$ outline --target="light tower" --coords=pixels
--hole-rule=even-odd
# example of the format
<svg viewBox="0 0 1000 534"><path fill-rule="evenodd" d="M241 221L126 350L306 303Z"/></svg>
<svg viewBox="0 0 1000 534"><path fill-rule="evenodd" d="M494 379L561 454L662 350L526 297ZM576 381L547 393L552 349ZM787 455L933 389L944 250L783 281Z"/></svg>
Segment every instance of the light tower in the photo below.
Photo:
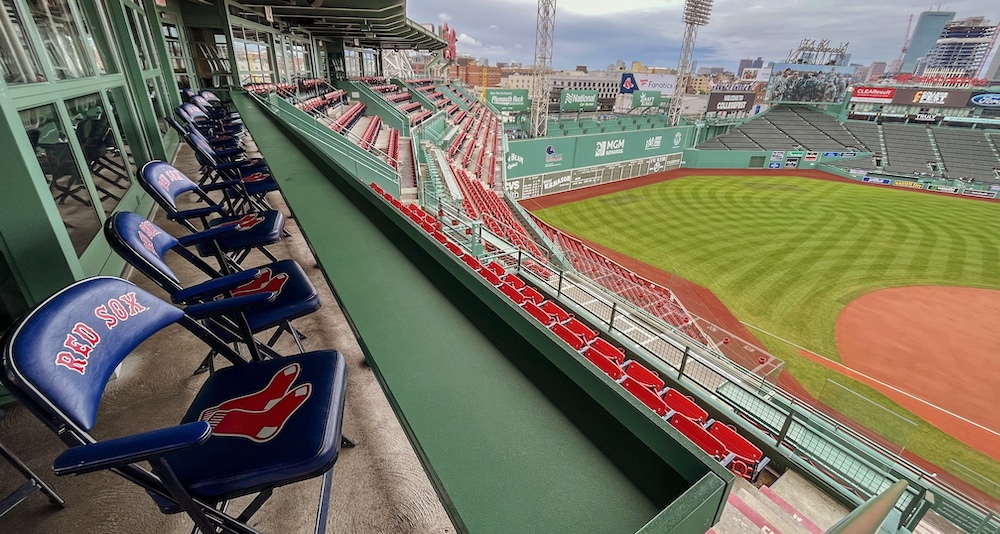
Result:
<svg viewBox="0 0 1000 534"><path fill-rule="evenodd" d="M547 130L547 122L549 102L549 73L552 69L556 0L539 0L536 27L536 38L531 95L532 100L531 117L531 133L533 137L545 137Z"/></svg>
<svg viewBox="0 0 1000 534"><path fill-rule="evenodd" d="M713 0L686 0L683 15L683 20L685 24L685 32L673 95L670 104L668 115L669 125L676 126L680 117L683 95L685 94L688 74L698 27L707 25L710 17Z"/></svg>

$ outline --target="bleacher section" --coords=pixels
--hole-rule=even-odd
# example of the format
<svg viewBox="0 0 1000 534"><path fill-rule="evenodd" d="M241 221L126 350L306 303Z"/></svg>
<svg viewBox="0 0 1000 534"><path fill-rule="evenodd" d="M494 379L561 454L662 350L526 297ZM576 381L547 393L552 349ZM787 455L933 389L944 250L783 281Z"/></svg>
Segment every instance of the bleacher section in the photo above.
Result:
<svg viewBox="0 0 1000 534"><path fill-rule="evenodd" d="M834 118L824 113L805 106L778 106L759 116L720 136L700 144L698 148L705 150L786 150L798 147L814 151L835 151L864 150L864 143Z"/></svg>
<svg viewBox="0 0 1000 534"><path fill-rule="evenodd" d="M859 122L851 121L844 123L844 126L852 135L860 141L865 151L875 153L883 152L880 136L880 131L879 127L876 123L868 122Z"/></svg>
<svg viewBox="0 0 1000 534"><path fill-rule="evenodd" d="M336 132L341 133L348 132L364 114L367 106L361 102L356 102L330 124L330 128Z"/></svg>
<svg viewBox="0 0 1000 534"><path fill-rule="evenodd" d="M980 130L969 130L945 127L932 129L932 132L945 167L946 174L953 179L981 178L994 176L994 169L1000 169L1000 161L991 145L987 134Z"/></svg>
<svg viewBox="0 0 1000 534"><path fill-rule="evenodd" d="M927 127L907 125L898 123L885 123L881 125L886 147L886 158L883 162L883 169L894 174L902 174L925 173L929 172L928 162L938 163L928 136L928 131Z"/></svg>
<svg viewBox="0 0 1000 534"><path fill-rule="evenodd" d="M516 246L539 258L543 257L541 250L521 224L516 219L503 200L493 191L486 188L481 181L470 178L463 168L452 165L451 169L463 193L463 208L469 218L481 220L489 230Z"/></svg>
<svg viewBox="0 0 1000 534"><path fill-rule="evenodd" d="M666 115L629 116L625 115L598 115L586 117L569 119L550 119L548 133L550 137L566 136L640 130L667 127L667 119Z"/></svg>
<svg viewBox="0 0 1000 534"><path fill-rule="evenodd" d="M407 117L411 126L416 125L430 117L434 113L423 108L420 102L413 101L413 95L409 92L390 82L384 77L351 77L351 81L362 83L366 85Z"/></svg>

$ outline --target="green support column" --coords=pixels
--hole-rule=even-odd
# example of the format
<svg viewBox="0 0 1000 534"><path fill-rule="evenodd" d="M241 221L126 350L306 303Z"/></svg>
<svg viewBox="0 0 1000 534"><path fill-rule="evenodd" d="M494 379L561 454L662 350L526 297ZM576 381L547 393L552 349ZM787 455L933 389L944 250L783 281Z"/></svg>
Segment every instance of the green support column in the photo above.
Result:
<svg viewBox="0 0 1000 534"><path fill-rule="evenodd" d="M154 0L143 0L147 15L147 20L156 28L150 28L155 54L159 57L158 65L167 95L160 95L167 100L168 110L173 110L181 105L179 89L173 72L171 59L167 50L165 39L163 35L161 18L155 4ZM179 141L176 132L172 129L168 129L167 133L166 152L173 153Z"/></svg>
<svg viewBox="0 0 1000 534"><path fill-rule="evenodd" d="M150 154L146 155L148 159L168 159L167 151L157 125L157 118L147 91L140 60L135 48L138 43L128 46L132 42L131 38L123 40L122 36L132 36L130 26L127 20L129 7L120 2L108 2L108 10L112 27L115 34L119 39L122 62L122 70L125 75L135 103L136 109L143 132L149 143ZM141 154L135 154L138 159Z"/></svg>

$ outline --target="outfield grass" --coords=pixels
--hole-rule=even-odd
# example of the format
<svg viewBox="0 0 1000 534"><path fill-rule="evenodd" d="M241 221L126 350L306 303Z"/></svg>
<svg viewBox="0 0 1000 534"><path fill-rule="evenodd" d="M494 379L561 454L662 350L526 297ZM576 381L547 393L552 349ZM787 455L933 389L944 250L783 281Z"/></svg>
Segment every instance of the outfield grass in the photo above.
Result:
<svg viewBox="0 0 1000 534"><path fill-rule="evenodd" d="M684 177L682 178L534 212L548 223L659 268L710 288L742 320L827 357L839 360L834 334L836 317L847 304L863 294L883 288L917 285L949 285L1000 289L1000 206L980 201L823 180L787 177ZM953 458L1000 482L1000 464L922 422L908 449L943 467ZM829 378L846 383L845 377L799 356L796 349L762 334L759 338L772 353L786 361L786 369L815 396ZM873 389L851 380L849 386L893 411L919 419Z"/></svg>

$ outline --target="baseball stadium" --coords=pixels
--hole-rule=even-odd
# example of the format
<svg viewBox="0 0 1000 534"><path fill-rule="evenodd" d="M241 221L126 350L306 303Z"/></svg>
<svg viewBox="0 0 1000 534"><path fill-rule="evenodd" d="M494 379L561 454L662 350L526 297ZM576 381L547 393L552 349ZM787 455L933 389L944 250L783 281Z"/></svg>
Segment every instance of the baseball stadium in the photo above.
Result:
<svg viewBox="0 0 1000 534"><path fill-rule="evenodd" d="M0 532L352 532L836 533L1000 533L1000 416L997 412L996 318L1000 316L1000 95L981 80L910 77L890 85L858 82L842 48L805 41L786 60L711 89L699 110L687 92L697 28L709 23L712 0L686 0L684 44L675 74L618 73L583 89L551 69L555 0L538 0L536 60L529 89L498 88L482 67L474 84L459 60L455 28L413 22L404 0L98 0L5 0L0 45L5 192L0 205Z"/></svg>

